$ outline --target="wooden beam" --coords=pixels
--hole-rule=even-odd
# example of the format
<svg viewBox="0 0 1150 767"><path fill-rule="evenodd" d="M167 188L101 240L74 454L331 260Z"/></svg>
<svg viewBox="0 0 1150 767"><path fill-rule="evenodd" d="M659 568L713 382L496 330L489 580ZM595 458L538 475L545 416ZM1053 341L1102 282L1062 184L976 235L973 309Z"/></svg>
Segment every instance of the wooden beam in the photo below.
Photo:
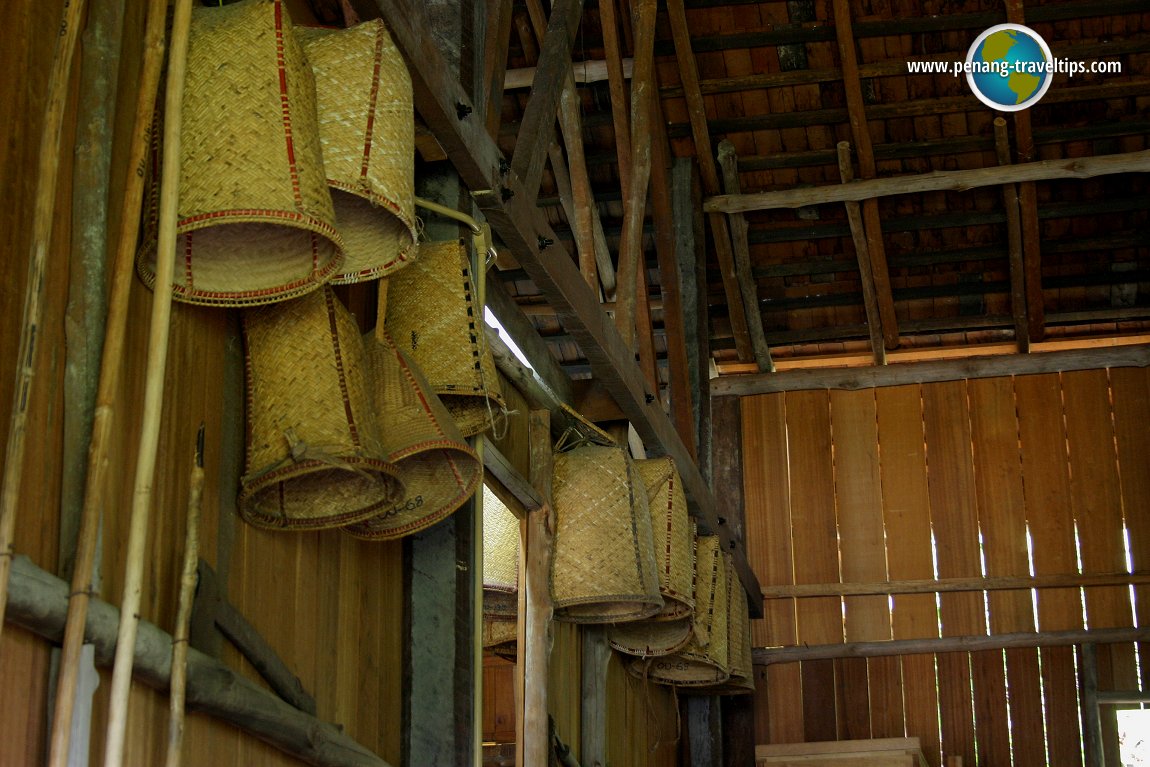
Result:
<svg viewBox="0 0 1150 767"><path fill-rule="evenodd" d="M623 199L624 212L623 227L619 245L615 323L624 340L630 341L636 325L637 278L644 278L642 242L651 168L651 117L653 101L657 87L655 79L653 49L655 32L656 0L635 0L634 19L636 64L632 79L630 133L631 156L629 177L626 181Z"/></svg>
<svg viewBox="0 0 1150 767"><path fill-rule="evenodd" d="M486 0L488 17L491 21L488 27L488 37L485 47L484 81L487 85L487 98L484 108L484 115L489 135L494 139L498 137L501 120L502 106L504 91L508 88L507 51L510 39L513 4L512 0ZM531 86L531 80L526 85Z"/></svg>
<svg viewBox="0 0 1150 767"><path fill-rule="evenodd" d="M523 511L529 513L543 507L543 498L539 492L499 450L490 438L484 437L483 463L489 479L494 478L518 501ZM514 513L520 510L509 506Z"/></svg>
<svg viewBox="0 0 1150 767"><path fill-rule="evenodd" d="M880 367L836 368L787 370L768 375L723 376L711 382L711 396L744 396L761 393L818 389L838 389L855 390L878 387L1003 376L1022 375L1115 367L1150 367L1150 343L1143 342L1137 344L1033 353L1024 356L1009 354L923 362L899 362Z"/></svg>
<svg viewBox="0 0 1150 767"><path fill-rule="evenodd" d="M1079 651L1080 662L1084 753L1088 767L1101 767L1105 765L1104 733L1099 705L1099 675L1096 648L1092 641L1082 645Z"/></svg>
<svg viewBox="0 0 1150 767"><path fill-rule="evenodd" d="M721 709L719 697L714 695L691 695L686 698L687 739L689 744L690 766L697 767L719 765L723 764L723 739Z"/></svg>
<svg viewBox="0 0 1150 767"><path fill-rule="evenodd" d="M306 763L320 767L388 767L388 763L345 734L342 729L295 708L271 692L192 647L188 653L187 706L237 728ZM53 643L62 640L70 588L67 583L34 565L26 556L16 556L12 564L9 600L5 619ZM147 621L141 621L136 638L133 671L136 680L164 693L169 687L172 636ZM89 604L85 633L86 640L95 646L97 664L108 668L114 658L119 612L114 606L93 597Z"/></svg>
<svg viewBox="0 0 1150 767"><path fill-rule="evenodd" d="M573 63L572 70L574 81L578 84L587 84L610 80L610 68L607 60L585 60ZM504 88L508 90L516 90L530 87L535 73L535 66L507 70ZM620 58L620 70L624 79L630 79L633 68L633 58Z"/></svg>
<svg viewBox="0 0 1150 767"><path fill-rule="evenodd" d="M1150 171L1150 149L1133 152L1068 159L1044 160L1022 164L1004 165L953 171L936 171L922 174L875 178L843 184L751 194L714 196L704 201L704 210L711 212L743 212L776 208L799 208L807 205L849 201L865 201L876 197L937 191L967 191L975 188L1032 181L1063 179L1083 179L1112 174Z"/></svg>
<svg viewBox="0 0 1150 767"><path fill-rule="evenodd" d="M534 325L517 304L506 292L505 286L489 283L485 298L487 307L511 337L527 359L535 376L553 396L555 406L559 403L570 405L574 402L572 380L562 369ZM485 325L489 340L493 334L498 338L497 331ZM514 355L508 350L507 354L514 360ZM514 382L518 383L518 379L508 375Z"/></svg>
<svg viewBox="0 0 1150 767"><path fill-rule="evenodd" d="M844 658L858 658L954 652L973 652L1024 647L1041 647L1074 645L1086 643L1121 643L1145 641L1150 638L1150 628L1126 628L1010 633L991 635L965 636L923 639L888 640L867 642L853 642L821 645L753 648L754 665L764 665Z"/></svg>
<svg viewBox="0 0 1150 767"><path fill-rule="evenodd" d="M1109 574L1072 574L1039 576L983 577L911 580L865 583L839 583L768 586L763 588L764 599L780 599L885 595L1043 589L1048 588L1072 588L1114 585L1129 585L1150 583L1150 573L1113 573Z"/></svg>
<svg viewBox="0 0 1150 767"><path fill-rule="evenodd" d="M876 167L862 92L849 4L849 0L833 0L832 9L837 40L841 58L849 121L863 179L875 178ZM862 204L862 215L872 276L885 347L892 350L898 346L898 328L882 234L881 222L876 200L868 199Z"/></svg>
<svg viewBox="0 0 1150 767"><path fill-rule="evenodd" d="M551 504L552 442L548 410L532 410L529 417L530 450L531 460L530 479L543 503L523 521L524 543L523 547L526 563L523 588L526 594L525 614L523 748L524 764L549 764L550 734L548 722L550 627L553 610L550 589L550 579L554 514Z"/></svg>
<svg viewBox="0 0 1150 767"><path fill-rule="evenodd" d="M774 367L765 338L757 288L750 258L747 221L742 213L730 213L728 218L735 268L735 275L742 297L754 356L761 372L772 372ZM718 160L722 173L723 188L727 195L740 195L741 191L738 168L738 160L734 145L725 138L718 146Z"/></svg>
<svg viewBox="0 0 1150 767"><path fill-rule="evenodd" d="M691 36L682 0L668 0L667 7L681 79L688 110L704 194L713 195L718 193L720 184L712 149L704 102L700 91L698 69L692 46ZM754 358L748 328L747 310L743 302L735 269L728 223L725 217L713 214L710 218L712 234L723 283L732 330L739 359L745 362Z"/></svg>
<svg viewBox="0 0 1150 767"><path fill-rule="evenodd" d="M877 290L875 284L871 258L860 205L854 201L846 201L845 207L856 255L856 259L859 270L865 311L875 365L885 365L887 361L886 354L885 340ZM843 141L837 144L840 175L843 185L854 181L853 166L851 160L849 142Z"/></svg>
<svg viewBox="0 0 1150 767"><path fill-rule="evenodd" d="M607 767L607 674L612 652L606 636L606 627L591 625L583 629L581 688L581 761L588 767Z"/></svg>
<svg viewBox="0 0 1150 767"><path fill-rule="evenodd" d="M624 66L619 33L617 10L614 0L599 0L600 25L602 32L611 101L611 116L614 129L615 147L621 188L625 191L629 186L631 162L631 137L628 95L625 81L630 78ZM634 59L631 59L631 70L633 74Z"/></svg>
<svg viewBox="0 0 1150 767"><path fill-rule="evenodd" d="M556 0L549 20L547 33L543 41L537 73L517 136L511 169L521 182L526 193L533 199L538 193L539 185L558 110L564 82L570 75L571 63L571 52L582 12L583 0Z"/></svg>
<svg viewBox="0 0 1150 767"><path fill-rule="evenodd" d="M654 98L651 191L656 253L658 265L664 328L668 363L668 385L670 397L670 415L677 432L690 454L698 460L696 431L692 403L692 384L686 338L684 309L680 286L681 282L680 265L676 250L676 222L672 200L672 154L666 134L661 100ZM652 309L656 308L656 302L651 301Z"/></svg>
<svg viewBox="0 0 1150 767"><path fill-rule="evenodd" d="M1030 348L1029 324L1022 239L1022 229L1017 186L1012 183L1003 184L1002 194L1007 226L1007 243L1011 290L1011 307L1016 341L1020 353L1028 353ZM998 116L993 123L997 158L1000 166L1012 165L1010 145L1006 120Z"/></svg>
<svg viewBox="0 0 1150 767"><path fill-rule="evenodd" d="M595 376L601 380L652 452L670 454L680 471L691 511L704 533L717 533L732 553L745 591L757 597L760 588L741 547L730 550L731 535L718 524L713 496L654 394L647 391L632 354L567 255L548 245L558 239L537 206L521 190L521 185L514 173L500 174L500 153L484 128L465 117L461 120L456 105L470 103L457 80L448 73L440 53L425 40L422 9L410 0L375 0L411 72L417 110L433 130L488 221L556 311L558 317L586 355ZM761 603L753 604L752 615L761 615Z"/></svg>

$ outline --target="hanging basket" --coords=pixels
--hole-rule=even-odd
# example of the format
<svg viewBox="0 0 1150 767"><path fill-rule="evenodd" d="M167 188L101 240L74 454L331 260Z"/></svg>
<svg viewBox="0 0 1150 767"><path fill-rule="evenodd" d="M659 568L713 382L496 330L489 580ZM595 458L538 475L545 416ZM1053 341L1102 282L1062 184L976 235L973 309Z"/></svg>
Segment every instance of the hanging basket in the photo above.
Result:
<svg viewBox="0 0 1150 767"><path fill-rule="evenodd" d="M177 252L180 258L173 284L173 299L183 302L222 306L250 306L280 301L312 291L338 273L344 260L342 240L335 227L335 215L324 172L313 77L281 0L246 0L218 8L198 7L193 11L183 111ZM155 138L150 166L152 183L145 215L144 245L136 262L144 283L154 286L161 147Z"/></svg>
<svg viewBox="0 0 1150 767"><path fill-rule="evenodd" d="M520 527L519 520L486 484L483 499L483 611L485 615L509 616L513 618L518 615L518 584L520 549Z"/></svg>
<svg viewBox="0 0 1150 767"><path fill-rule="evenodd" d="M730 674L729 680L710 691L720 694L746 694L753 693L755 688L749 613L747 595L740 582L729 555L724 553L728 568L729 599L728 618L728 638Z"/></svg>
<svg viewBox="0 0 1150 767"><path fill-rule="evenodd" d="M727 622L728 600L727 567L717 536L700 536L697 542L696 615L694 635L683 649L672 655L646 660L635 660L630 667L631 672L659 683L683 687L701 687L721 684L729 678L729 665L727 643Z"/></svg>
<svg viewBox="0 0 1150 767"><path fill-rule="evenodd" d="M388 460L395 464L404 486L404 494L395 503L368 519L346 527L347 532L356 537L373 540L391 540L425 529L448 517L476 492L482 477L482 466L474 450L464 442L442 405L430 390L418 368L402 354L386 333L366 338L376 407L376 421Z"/></svg>
<svg viewBox="0 0 1150 767"><path fill-rule="evenodd" d="M491 428L494 415L504 404L493 357L484 336L482 311L476 300L467 249L460 241L422 243L419 258L388 279L388 299L386 311L386 327L398 344L424 372L434 392L439 395L464 436L472 436Z"/></svg>
<svg viewBox="0 0 1150 767"><path fill-rule="evenodd" d="M482 634L482 644L483 648L506 660L515 661L517 656L517 623L515 619L498 616L485 615L483 619Z"/></svg>
<svg viewBox="0 0 1150 767"><path fill-rule="evenodd" d="M662 609L650 517L644 485L624 447L585 445L555 455L553 478L553 503L557 520L551 581L556 620L586 623L610 623L646 619Z"/></svg>
<svg viewBox="0 0 1150 767"><path fill-rule="evenodd" d="M412 87L408 69L382 21L377 19L347 29L297 28L297 33L315 77L320 134L324 165L346 254L345 262L331 282L352 283L374 279L396 271L417 255L414 203L414 119Z"/></svg>
<svg viewBox="0 0 1150 767"><path fill-rule="evenodd" d="M611 645L622 652L643 657L668 655L683 647L691 635L691 622L695 605L694 586L695 575L694 526L688 515L687 503L680 478L671 457L635 461L647 493L652 524L661 595L664 601L664 608L650 620L619 625L608 634Z"/></svg>
<svg viewBox="0 0 1150 767"><path fill-rule="evenodd" d="M247 455L239 502L241 517L257 527L308 529L337 527L369 518L404 494L396 465L388 458L376 421L362 340L356 323L328 287L297 299L243 312L247 393Z"/></svg>

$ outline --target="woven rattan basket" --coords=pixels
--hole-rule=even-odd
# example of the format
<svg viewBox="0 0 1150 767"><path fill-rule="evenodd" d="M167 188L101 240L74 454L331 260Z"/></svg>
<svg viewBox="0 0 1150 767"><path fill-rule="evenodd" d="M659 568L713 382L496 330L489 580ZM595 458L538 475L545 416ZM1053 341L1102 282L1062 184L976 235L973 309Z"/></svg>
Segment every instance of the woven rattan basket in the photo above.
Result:
<svg viewBox="0 0 1150 767"><path fill-rule="evenodd" d="M695 604L694 589L695 567L694 526L688 515L687 505L680 478L671 457L635 461L647 492L652 523L661 593L665 606L656 616L646 621L622 624L612 629L609 635L611 645L622 652L645 657L667 655L683 647L691 635L691 623Z"/></svg>
<svg viewBox="0 0 1150 767"><path fill-rule="evenodd" d="M247 0L220 8L197 7L193 12L183 111L177 250L180 259L173 282L174 300L221 306L249 306L283 300L312 291L338 273L343 261L343 248L324 171L313 77L295 36L287 13L278 0ZM154 285L160 146L155 145L150 167L152 182L145 218L145 237L136 265L145 284Z"/></svg>
<svg viewBox="0 0 1150 767"><path fill-rule="evenodd" d="M414 170L414 119L411 82L408 70L382 21L377 19L345 29L296 28L315 77L323 158L337 218L337 225L345 244L346 261L331 282L352 283L383 277L405 265L415 255Z"/></svg>
<svg viewBox="0 0 1150 767"><path fill-rule="evenodd" d="M368 519L346 527L347 532L357 537L374 540L395 539L427 528L450 515L476 492L482 477L482 467L473 449L464 442L443 406L429 389L419 370L397 347L385 332L364 339L369 351L369 361L377 411L376 419L388 460L395 464L405 488L404 495L388 508Z"/></svg>
<svg viewBox="0 0 1150 767"><path fill-rule="evenodd" d="M389 278L386 326L399 345L424 371L433 389L441 398L464 436L473 436L491 427L494 414L504 403L493 358L484 336L482 312L475 297L467 248L459 241L422 243L419 258Z"/></svg>
<svg viewBox="0 0 1150 767"><path fill-rule="evenodd" d="M247 445L246 468L239 500L240 513L250 524L270 528L333 528L368 518L403 496L396 466L388 459L375 418L363 344L356 322L327 287L303 297L243 312L246 349L247 409Z"/></svg>
<svg viewBox="0 0 1150 767"><path fill-rule="evenodd" d="M635 660L630 667L631 672L659 683L685 687L696 687L722 684L729 678L729 667L727 643L727 621L728 601L727 566L717 536L699 536L697 543L696 613L695 634L681 650L674 654L648 660Z"/></svg>
<svg viewBox="0 0 1150 767"><path fill-rule="evenodd" d="M625 447L586 445L555 455L553 477L553 503L557 520L551 581L556 619L584 623L613 623L647 618L661 610L655 551L645 490Z"/></svg>
<svg viewBox="0 0 1150 767"><path fill-rule="evenodd" d="M482 642L483 648L504 659L515 661L517 654L517 621L513 618L485 615L483 619L482 634Z"/></svg>
<svg viewBox="0 0 1150 767"><path fill-rule="evenodd" d="M720 694L746 694L754 692L754 673L750 630L749 609L746 593L739 580L730 556L724 553L727 562L729 607L728 612L728 638L730 675L728 681L709 691Z"/></svg>
<svg viewBox="0 0 1150 767"><path fill-rule="evenodd" d="M520 527L518 519L488 486L484 485L483 502L483 611L485 615L516 616L518 611L518 583L520 548Z"/></svg>

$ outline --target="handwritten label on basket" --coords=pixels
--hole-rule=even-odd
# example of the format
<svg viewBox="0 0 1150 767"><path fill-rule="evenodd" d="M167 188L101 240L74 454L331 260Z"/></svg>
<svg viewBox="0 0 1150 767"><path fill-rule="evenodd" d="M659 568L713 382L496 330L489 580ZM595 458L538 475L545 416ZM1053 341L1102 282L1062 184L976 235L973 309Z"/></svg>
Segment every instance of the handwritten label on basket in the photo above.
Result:
<svg viewBox="0 0 1150 767"><path fill-rule="evenodd" d="M405 501L397 504L381 516L385 519L393 517L403 512L410 512L422 507L424 500L422 495L418 495L414 497L406 499Z"/></svg>

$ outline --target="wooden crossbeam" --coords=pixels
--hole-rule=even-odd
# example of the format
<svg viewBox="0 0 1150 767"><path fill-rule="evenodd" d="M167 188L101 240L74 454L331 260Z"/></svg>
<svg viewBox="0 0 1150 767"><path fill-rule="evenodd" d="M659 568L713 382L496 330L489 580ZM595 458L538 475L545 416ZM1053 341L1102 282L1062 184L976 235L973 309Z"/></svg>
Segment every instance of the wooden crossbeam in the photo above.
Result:
<svg viewBox="0 0 1150 767"><path fill-rule="evenodd" d="M1150 573L1074 574L1060 575L981 577L907 580L860 583L835 583L764 586L763 593L764 599L777 599L946 593L1057 588L1073 588L1118 585L1150 584Z"/></svg>
<svg viewBox="0 0 1150 767"><path fill-rule="evenodd" d="M1022 375L1115 367L1150 367L1150 342L1142 335L1135 344L1041 352L1033 351L1028 355L1002 354L995 356L978 356L961 359L909 362L893 362L883 367L819 368L784 370L769 375L759 374L721 376L710 383L712 397L737 395L742 396L765 393L814 389L838 389L855 390L878 387L1003 376Z"/></svg>
<svg viewBox="0 0 1150 767"><path fill-rule="evenodd" d="M548 245L558 238L514 172L500 173L500 152L482 125L459 115L470 102L457 79L449 73L440 54L426 34L422 7L409 0L376 0L378 8L411 72L416 109L434 133L490 224L556 311L563 324L587 356L595 376L601 380L651 451L671 455L680 471L692 514L703 532L717 534L734 557L744 590L756 597L751 603L752 614L761 614L758 582L747 561L745 549L733 539L729 530L718 521L714 499L698 469L654 395L647 390L632 355L565 251Z"/></svg>
<svg viewBox="0 0 1150 767"><path fill-rule="evenodd" d="M1094 643L1122 643L1147 641L1150 637L1150 627L1059 631L1006 633L993 635L962 636L926 639L909 639L770 648L755 648L752 652L755 665L765 665L827 659L877 657L902 655L956 652L975 652L1010 648L1060 646Z"/></svg>
<svg viewBox="0 0 1150 767"><path fill-rule="evenodd" d="M1070 159L1043 160L1026 163L951 171L934 171L928 173L861 180L846 184L751 194L714 196L704 201L705 211L744 212L777 208L796 208L813 204L869 200L877 197L938 191L967 191L980 187L1058 179L1084 179L1105 175L1132 172L1150 172L1150 149L1131 152Z"/></svg>
<svg viewBox="0 0 1150 767"><path fill-rule="evenodd" d="M707 123L705 107L700 89L697 62L693 53L691 37L682 0L668 0L667 7L681 79L688 110L704 194L715 195L720 189L719 177L711 147L710 130ZM725 216L711 215L710 222L733 334L739 359L746 362L754 358L749 334L747 310L743 302L736 273L728 223Z"/></svg>
<svg viewBox="0 0 1150 767"><path fill-rule="evenodd" d="M510 39L513 0L487 0L487 13L490 20L485 48L484 81L487 85L487 96L484 113L489 135L493 138L497 138L501 121L502 103L504 92L508 87L507 50Z"/></svg>
<svg viewBox="0 0 1150 767"><path fill-rule="evenodd" d="M742 213L730 213L728 219L737 280L747 317L748 329L755 360L761 372L771 372L774 367L765 337L756 284L750 258L747 221ZM722 140L718 148L718 159L722 172L723 187L726 193L737 195L741 193L737 156L734 145L728 140Z"/></svg>
<svg viewBox="0 0 1150 767"><path fill-rule="evenodd" d="M534 198L538 193L539 184L546 158L547 149L550 144L564 82L570 76L572 48L582 12L583 0L557 0L550 16L530 97L520 125L511 167L516 176L521 180L524 190Z"/></svg>

